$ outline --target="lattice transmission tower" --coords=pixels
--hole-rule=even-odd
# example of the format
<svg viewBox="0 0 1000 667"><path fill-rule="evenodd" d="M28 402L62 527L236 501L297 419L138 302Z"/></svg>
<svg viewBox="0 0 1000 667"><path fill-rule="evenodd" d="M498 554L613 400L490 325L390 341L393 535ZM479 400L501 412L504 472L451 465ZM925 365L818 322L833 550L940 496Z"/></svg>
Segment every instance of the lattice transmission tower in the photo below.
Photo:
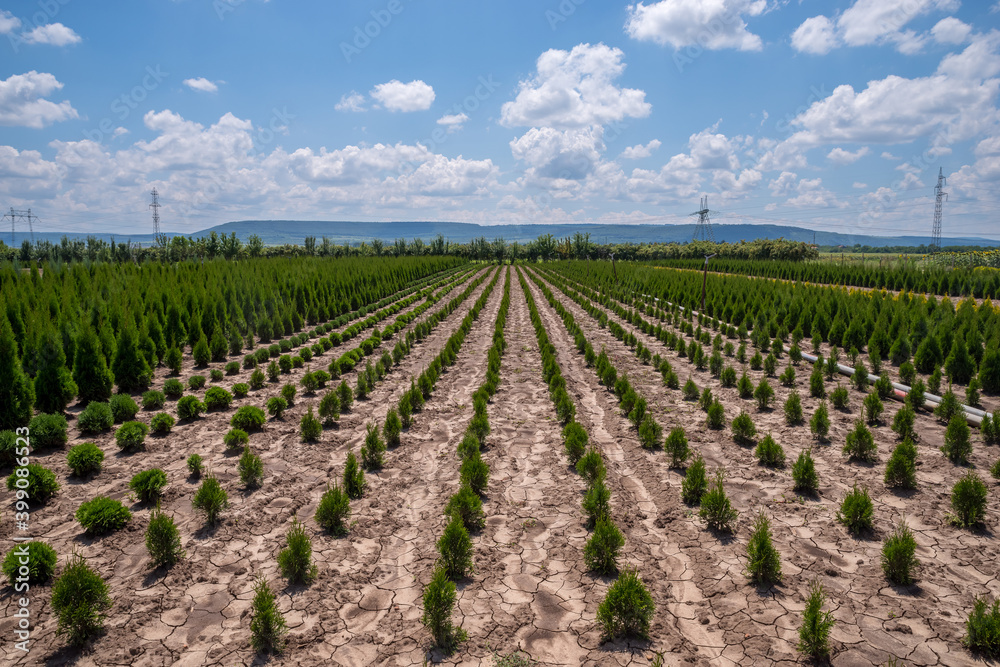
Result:
<svg viewBox="0 0 1000 667"><path fill-rule="evenodd" d="M39 221L38 217L33 215L30 208L25 210L17 210L11 207L9 213L3 215L4 220L9 218L11 223L11 246L15 246L15 225L17 221L27 222L32 243L34 243L33 232L33 222Z"/></svg>
<svg viewBox="0 0 1000 667"><path fill-rule="evenodd" d="M934 189L935 193L935 208L932 232L932 239L931 248L935 251L940 251L941 245L941 236L942 218L943 202L948 199L948 193L943 191L943 186L946 185L946 179L943 175L943 168L939 168L939 175L937 184Z"/></svg>
<svg viewBox="0 0 1000 667"><path fill-rule="evenodd" d="M717 211L709 211L707 203L708 198L706 194L700 201L700 209L690 214L692 216L698 215L698 221L693 236L693 241L703 240L713 242L714 244L714 237L709 216Z"/></svg>

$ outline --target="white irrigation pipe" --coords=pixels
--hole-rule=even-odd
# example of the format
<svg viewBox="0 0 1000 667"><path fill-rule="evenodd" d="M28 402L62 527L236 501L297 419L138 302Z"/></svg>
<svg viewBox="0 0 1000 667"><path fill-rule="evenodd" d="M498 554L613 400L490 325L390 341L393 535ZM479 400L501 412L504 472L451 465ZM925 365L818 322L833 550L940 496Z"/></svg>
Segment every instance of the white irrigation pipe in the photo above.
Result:
<svg viewBox="0 0 1000 667"><path fill-rule="evenodd" d="M964 404L958 404L964 414L968 423L981 428L983 418L988 414L984 411ZM894 389L893 397L901 402L910 391L910 387L893 381L892 385ZM935 406L940 405L942 398L934 394L924 393L925 403L929 403ZM854 368L838 363L838 370L841 375L854 376ZM819 358L809 353L802 352L803 359L814 362ZM880 378L872 374L868 375L869 382L874 382ZM641 295L647 298L652 298L655 302L660 299L645 294ZM697 311L690 310L695 317L701 314ZM663 301L671 306L675 305L667 301ZM688 310L682 306L677 306L682 310Z"/></svg>

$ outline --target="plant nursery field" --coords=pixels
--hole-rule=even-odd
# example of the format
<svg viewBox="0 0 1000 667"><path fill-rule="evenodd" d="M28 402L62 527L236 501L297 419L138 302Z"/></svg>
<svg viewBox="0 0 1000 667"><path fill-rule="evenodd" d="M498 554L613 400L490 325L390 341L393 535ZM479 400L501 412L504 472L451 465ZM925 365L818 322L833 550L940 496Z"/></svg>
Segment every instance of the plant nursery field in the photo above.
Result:
<svg viewBox="0 0 1000 667"><path fill-rule="evenodd" d="M1000 549L997 542L1000 381L1000 311L981 299L912 296L908 275L859 290L712 274L701 314L702 275L638 264L573 261L501 266L425 257L226 261L131 265L74 264L33 272L0 271L0 446L3 556L34 540L30 587L15 591L20 569L5 561L0 610L3 662L14 665L412 665L788 665L828 659L835 665L973 665L1000 653ZM29 611L27 652L17 646L22 607ZM18 452L15 429L27 427L31 452Z"/></svg>

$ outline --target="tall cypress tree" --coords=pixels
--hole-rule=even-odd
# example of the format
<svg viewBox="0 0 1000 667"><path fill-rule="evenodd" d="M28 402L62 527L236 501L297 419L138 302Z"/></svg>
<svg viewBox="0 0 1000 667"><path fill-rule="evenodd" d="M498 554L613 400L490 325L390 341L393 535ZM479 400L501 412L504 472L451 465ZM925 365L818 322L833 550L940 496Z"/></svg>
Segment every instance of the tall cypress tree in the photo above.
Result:
<svg viewBox="0 0 1000 667"><path fill-rule="evenodd" d="M975 371L975 363L969 354L964 338L960 336L954 336L949 356L945 362L945 367L951 381L957 384L967 384L972 377Z"/></svg>
<svg viewBox="0 0 1000 667"><path fill-rule="evenodd" d="M105 402L110 398L113 389L114 377L107 364L101 349L101 343L95 332L89 327L84 327L83 331L78 339L73 374L73 378L78 388L78 396L81 403L88 403L92 401Z"/></svg>
<svg viewBox="0 0 1000 667"><path fill-rule="evenodd" d="M35 396L33 387L22 368L12 327L7 317L0 314L0 431L26 426L31 420Z"/></svg>
<svg viewBox="0 0 1000 667"><path fill-rule="evenodd" d="M116 384L121 393L130 393L145 389L148 385L152 375L150 368L142 352L138 334L132 321L128 319L123 322L123 326L117 342L117 348L112 367Z"/></svg>
<svg viewBox="0 0 1000 667"><path fill-rule="evenodd" d="M66 366L66 358L60 338L54 330L50 329L42 333L39 350L39 369L34 381L34 387L36 399L34 406L44 413L61 413L76 395L78 389L70 371Z"/></svg>

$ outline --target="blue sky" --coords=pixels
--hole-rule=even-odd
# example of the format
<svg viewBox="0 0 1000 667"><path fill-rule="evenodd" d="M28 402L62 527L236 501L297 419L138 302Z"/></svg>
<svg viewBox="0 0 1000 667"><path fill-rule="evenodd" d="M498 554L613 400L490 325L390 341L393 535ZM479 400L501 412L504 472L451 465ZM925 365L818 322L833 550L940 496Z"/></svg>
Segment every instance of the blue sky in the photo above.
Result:
<svg viewBox="0 0 1000 667"><path fill-rule="evenodd" d="M151 232L148 191L159 189L163 229L185 233L238 219L445 220L486 224L538 222L684 223L705 194L718 222L795 224L821 230L882 235L930 233L938 168L948 177L943 235L999 238L997 184L1000 179L1000 14L991 3L950 0L850 0L838 2L751 0L665 0L634 4L589 0L508 0L497 2L191 0L87 3L71 0L0 2L0 208L33 208L44 231Z"/></svg>

